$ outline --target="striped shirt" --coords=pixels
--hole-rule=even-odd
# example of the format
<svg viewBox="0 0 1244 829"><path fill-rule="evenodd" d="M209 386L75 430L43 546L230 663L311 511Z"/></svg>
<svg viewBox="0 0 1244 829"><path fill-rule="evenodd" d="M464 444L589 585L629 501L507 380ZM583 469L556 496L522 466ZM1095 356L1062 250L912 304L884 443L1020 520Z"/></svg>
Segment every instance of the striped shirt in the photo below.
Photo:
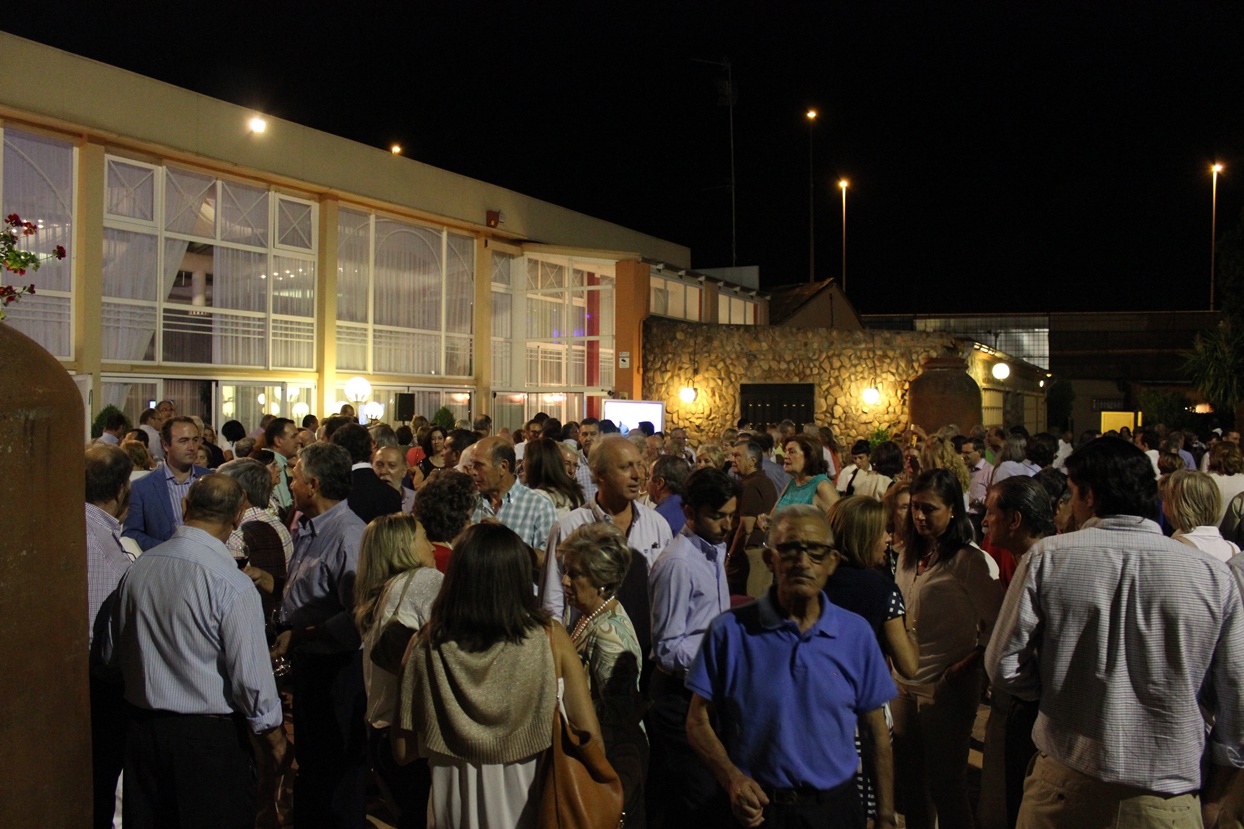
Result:
<svg viewBox="0 0 1244 829"><path fill-rule="evenodd" d="M516 479L507 492L502 496L500 507L494 512L489 496L479 495L472 519L473 524L492 517L512 530L527 544L533 548L542 549L557 518L556 508L551 498L542 492L527 487Z"/></svg>
<svg viewBox="0 0 1244 829"><path fill-rule="evenodd" d="M112 617L105 657L122 672L126 701L142 709L197 715L243 715L256 734L281 725L282 715L265 638L260 597L250 579L237 568L223 543L202 529L182 525L170 540L150 549L129 568L118 587L118 606Z"/></svg>
<svg viewBox="0 0 1244 829"><path fill-rule="evenodd" d="M1023 557L1011 583L986 654L986 667L993 683L1020 698L1039 701L1040 712L1032 734L1037 747L1057 761L1096 779L1170 794L1199 790L1206 731L1198 702L1209 704L1217 715L1209 753L1213 763L1244 768L1244 608L1230 568L1205 553L1164 537L1155 522L1130 515L1090 519L1079 531L1042 540Z"/></svg>
<svg viewBox="0 0 1244 829"><path fill-rule="evenodd" d="M132 561L121 545L121 525L113 516L91 503L85 503L88 580L88 620L89 642L93 644L96 621L101 609L109 595L114 591Z"/></svg>
<svg viewBox="0 0 1244 829"><path fill-rule="evenodd" d="M293 540L289 531L271 511L251 506L245 511L240 525L230 536L227 545L231 555L235 558L242 558L248 555L243 537L241 525L253 521L261 521L273 527L281 540L287 568L291 560L293 552Z"/></svg>
<svg viewBox="0 0 1244 829"><path fill-rule="evenodd" d="M192 483L208 471L198 466L192 466L188 475L184 481L178 481L172 469L166 464L159 469L165 477L166 487L174 519L174 526L180 526L184 520L183 507L183 502Z"/></svg>

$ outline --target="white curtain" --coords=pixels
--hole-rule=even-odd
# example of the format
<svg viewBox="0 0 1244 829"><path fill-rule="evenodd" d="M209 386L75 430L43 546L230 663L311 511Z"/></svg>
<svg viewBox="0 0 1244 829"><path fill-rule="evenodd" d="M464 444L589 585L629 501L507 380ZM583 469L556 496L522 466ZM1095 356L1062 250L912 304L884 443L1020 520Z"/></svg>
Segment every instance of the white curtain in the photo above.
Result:
<svg viewBox="0 0 1244 829"><path fill-rule="evenodd" d="M344 322L364 323L368 321L368 296L370 277L369 269L370 249L370 220L367 214L341 209L338 214L338 291L337 320ZM362 370L366 366L356 366Z"/></svg>
<svg viewBox="0 0 1244 829"><path fill-rule="evenodd" d="M442 233L385 218L377 217L375 223L374 323L378 324L438 333L441 329Z"/></svg>
<svg viewBox="0 0 1244 829"><path fill-rule="evenodd" d="M220 240L267 248L269 243L269 232L268 191L234 182L221 181L221 219Z"/></svg>
<svg viewBox="0 0 1244 829"><path fill-rule="evenodd" d="M5 273L5 281L36 285L37 293L7 307L6 323L28 335L57 357L71 358L72 302L68 293L72 287L72 209L74 194L74 151L71 144L6 128L3 149L3 215L15 213L39 226L39 232L29 241L30 249L43 253L51 252L57 244L64 246L69 254L64 260L49 259L43 262L37 273L29 271L24 277Z"/></svg>

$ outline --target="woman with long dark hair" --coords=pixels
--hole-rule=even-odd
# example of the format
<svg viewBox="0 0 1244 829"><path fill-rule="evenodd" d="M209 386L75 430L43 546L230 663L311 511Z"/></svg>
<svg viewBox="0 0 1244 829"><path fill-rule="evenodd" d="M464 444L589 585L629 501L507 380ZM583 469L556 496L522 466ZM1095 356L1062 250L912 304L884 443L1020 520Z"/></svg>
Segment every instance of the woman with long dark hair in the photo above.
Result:
<svg viewBox="0 0 1244 829"><path fill-rule="evenodd" d="M468 528L459 539L431 615L409 651L402 676L394 754L399 763L409 763L418 755L427 756L433 779L428 813L436 827L534 827L540 793L536 787L538 761L550 744L559 704L572 725L601 740L600 728L579 656L564 628L551 622L531 589L530 550L511 529L496 523L481 523Z"/></svg>
<svg viewBox="0 0 1244 829"><path fill-rule="evenodd" d="M423 460L418 461L418 467L423 474L425 481L429 478L433 470L439 470L444 468L444 461L443 452L446 433L444 429L439 426L432 426L424 437L420 444L424 454Z"/></svg>
<svg viewBox="0 0 1244 829"><path fill-rule="evenodd" d="M584 504L584 495L581 486L567 471L560 443L548 437L541 437L527 443L523 466L523 482L528 488L537 490L549 496L557 509L559 518Z"/></svg>
<svg viewBox="0 0 1244 829"><path fill-rule="evenodd" d="M960 478L951 469L937 468L921 473L911 486L911 521L895 577L908 611L908 628L919 644L919 662L914 677L894 676L900 693L893 703L896 785L902 789L907 825L913 829L932 829L935 823L943 829L973 829L973 818L967 795L966 778L970 738L983 686L982 657L1002 600L1000 584L991 576L985 553L973 544L973 529L967 514Z"/></svg>

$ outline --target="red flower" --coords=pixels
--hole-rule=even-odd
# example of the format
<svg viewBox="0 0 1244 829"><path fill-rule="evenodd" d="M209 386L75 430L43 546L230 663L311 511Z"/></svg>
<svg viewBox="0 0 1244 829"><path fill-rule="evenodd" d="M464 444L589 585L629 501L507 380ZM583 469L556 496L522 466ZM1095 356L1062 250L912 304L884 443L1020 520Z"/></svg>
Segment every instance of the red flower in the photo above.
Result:
<svg viewBox="0 0 1244 829"><path fill-rule="evenodd" d="M9 215L6 219L6 223L11 226L18 226L22 224L19 214L14 213Z"/></svg>
<svg viewBox="0 0 1244 829"><path fill-rule="evenodd" d="M64 247L60 245L57 245L54 250L54 254L57 259L64 259L66 256L66 251Z"/></svg>

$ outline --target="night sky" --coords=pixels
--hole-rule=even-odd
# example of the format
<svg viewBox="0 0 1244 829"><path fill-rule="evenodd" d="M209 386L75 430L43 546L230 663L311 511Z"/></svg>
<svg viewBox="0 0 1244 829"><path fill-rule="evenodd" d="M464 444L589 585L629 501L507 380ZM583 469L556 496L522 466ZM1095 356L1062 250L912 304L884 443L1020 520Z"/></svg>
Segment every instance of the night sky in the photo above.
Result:
<svg viewBox="0 0 1244 829"><path fill-rule="evenodd" d="M821 113L813 132L817 277L838 277L841 265L840 177L847 177L847 292L862 313L1202 309L1208 304L1212 161L1225 163L1218 194L1219 233L1237 224L1244 204L1244 3L966 3L434 3L41 3L10 10L0 29L370 145L401 144L411 158L513 189L689 246L697 269L731 264L729 120L721 91L722 69L698 61L730 61L734 78L738 265L760 265L763 288L808 277L808 107Z"/></svg>

